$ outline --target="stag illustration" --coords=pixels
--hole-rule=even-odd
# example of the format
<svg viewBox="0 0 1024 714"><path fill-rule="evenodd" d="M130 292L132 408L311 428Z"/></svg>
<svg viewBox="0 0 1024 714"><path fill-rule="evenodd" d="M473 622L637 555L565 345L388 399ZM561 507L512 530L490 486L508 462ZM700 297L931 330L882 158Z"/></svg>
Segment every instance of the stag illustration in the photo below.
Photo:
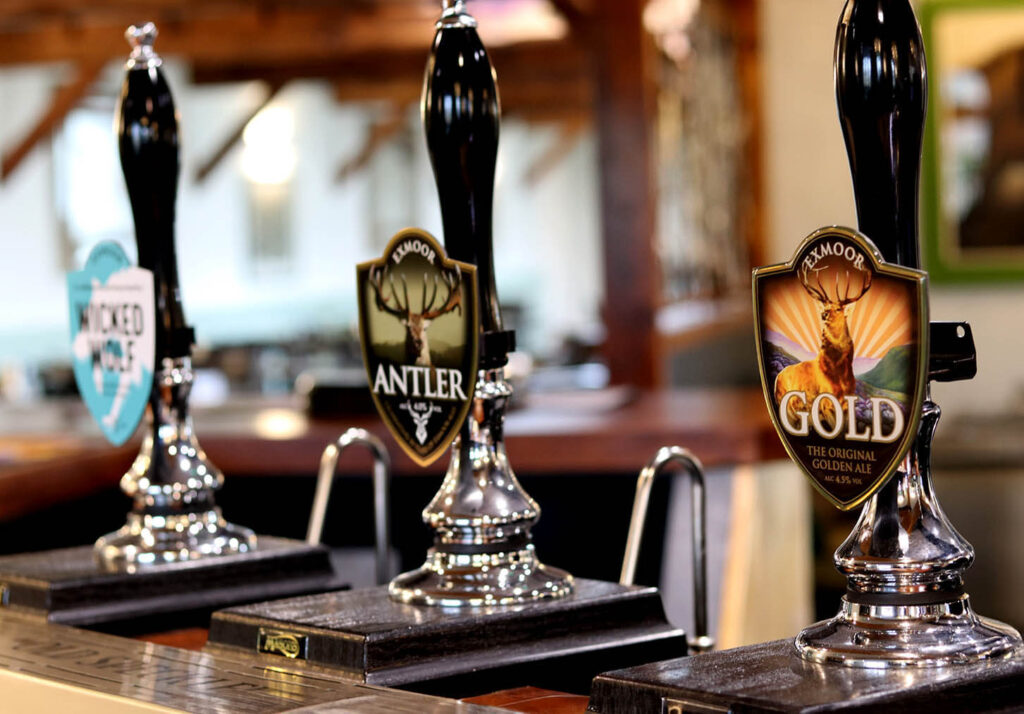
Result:
<svg viewBox="0 0 1024 714"><path fill-rule="evenodd" d="M404 275L400 277L402 297L396 287L393 275L387 268L371 268L369 281L374 290L376 307L380 310L396 317L406 329L405 351L407 361L412 361L418 366L431 367L432 363L427 337L427 330L433 320L455 310L462 312L461 273L457 265L453 272L444 272L440 278L435 274L432 282L425 273L424 278L420 312L414 312L410 304L408 285ZM442 283L449 292L439 306L435 307ZM385 279L390 290L389 294L385 295ZM428 286L433 286L428 300Z"/></svg>
<svg viewBox="0 0 1024 714"><path fill-rule="evenodd" d="M432 405L427 410L419 412L411 406L409 400L399 405L399 409L407 411L415 424L415 436L421 445L426 441L429 435L426 427L433 413L440 412L442 408Z"/></svg>
<svg viewBox="0 0 1024 714"><path fill-rule="evenodd" d="M856 394L856 381L853 370L854 348L847 321L846 308L861 298L871 286L872 276L870 270L864 268L851 272L848 268L844 272L845 282L841 282L839 271L835 272L835 282L827 287L821 280L822 269L802 272L800 280L804 288L821 306L821 342L818 354L815 358L787 367L780 372L775 381L775 398L779 403L786 393L795 391L804 392L807 406L821 393L832 394L840 400ZM834 427L836 416L831 404L825 403L821 413L823 424ZM790 411L797 407L791 401Z"/></svg>

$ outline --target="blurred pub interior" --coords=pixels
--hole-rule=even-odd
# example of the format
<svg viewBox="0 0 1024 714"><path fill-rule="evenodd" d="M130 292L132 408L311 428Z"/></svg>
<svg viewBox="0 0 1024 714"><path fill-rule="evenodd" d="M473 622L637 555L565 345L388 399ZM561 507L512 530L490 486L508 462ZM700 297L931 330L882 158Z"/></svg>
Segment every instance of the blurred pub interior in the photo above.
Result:
<svg viewBox="0 0 1024 714"><path fill-rule="evenodd" d="M509 458L545 513L534 532L541 558L581 576L617 579L636 473L660 445L674 443L693 449L709 466L713 632L723 647L791 635L817 615L831 615L843 584L830 559L857 515L834 513L785 459L759 394L750 303L750 268L788 259L801 238L822 225L856 225L848 164L836 116L831 65L838 0L468 0L497 69L504 115L497 173L494 234L499 295L520 347L510 367L518 391L509 420ZM303 536L320 449L352 423L385 433L369 409L356 328L355 263L377 257L396 230L417 225L441 237L440 211L418 113L423 69L439 6L437 0L7 0L0 4L0 465L0 552L89 543L122 523L129 504L116 485L139 445L106 446L77 398L69 361L66 279L99 240L115 240L134 256L133 229L112 127L130 23L152 19L182 119L182 163L176 231L183 299L199 341L194 402L199 440L228 477L219 501L229 519L274 535ZM1024 211L1024 11L971 19L971 42L933 62L933 92L957 101L939 108L945 165L926 164L924 185L940 189L922 211L960 222L962 262L952 258L931 289L932 318L972 322L980 372L971 384L936 385L933 393L945 412L937 443L936 484L948 512L980 554L967 582L978 610L1021 627L1024 523L1024 334L1019 328L1024 286L1009 257L988 273L971 262L972 235L999 233L1010 247L1024 239L1014 208ZM690 621L687 488L681 479L658 484L638 581L662 586L671 618L685 627ZM345 465L325 534L364 584L370 583L369 463L354 455ZM418 566L430 538L418 514L436 489L446 458L424 473L395 450L393 540L402 567ZM925 255L948 258L942 221L924 218ZM935 13L934 40L956 31L955 21Z"/></svg>

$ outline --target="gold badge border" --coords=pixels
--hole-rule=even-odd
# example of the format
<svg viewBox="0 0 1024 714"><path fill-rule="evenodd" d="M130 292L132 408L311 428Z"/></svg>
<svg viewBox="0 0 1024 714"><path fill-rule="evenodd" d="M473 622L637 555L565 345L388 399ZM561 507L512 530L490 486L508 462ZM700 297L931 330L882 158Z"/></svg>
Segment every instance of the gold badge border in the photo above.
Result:
<svg viewBox="0 0 1024 714"><path fill-rule="evenodd" d="M849 511L860 505L876 493L893 475L911 447L918 431L928 378L928 360L930 355L929 328L928 272L887 263L871 239L856 230L841 226L831 226L818 229L803 240L789 261L755 269L752 275L752 288L757 359L763 395L774 427L788 454L809 479L819 493L840 510ZM831 234L858 244L870 258L877 273L886 276L912 280L917 283L919 340L915 391L908 409L908 420L903 439L893 457L872 484L854 499L843 502L827 491L796 454L779 422L774 403L774 384L771 393L767 385L762 345L763 341L758 285L760 279L784 273L796 274L798 260L810 244Z"/></svg>
<svg viewBox="0 0 1024 714"><path fill-rule="evenodd" d="M356 265L360 340L363 362L368 381L367 386L379 416L405 453L420 467L426 467L432 464L448 449L468 415L473 403L477 373L479 369L479 303L476 280L476 265L450 259L440 242L430 233L422 229L410 227L400 230L389 241L381 257ZM473 325L471 345L471 376L467 398L458 411L455 423L459 425L449 438L442 440L440 445L423 457L408 445L403 435L405 430L395 423L387 414L373 388L374 377L370 372L367 348L368 334L364 319L367 310L365 290L362 275L375 267L384 267L397 244L410 237L426 240L441 258L441 268L453 268L457 266L462 272L464 281L469 278L470 315L469 319Z"/></svg>

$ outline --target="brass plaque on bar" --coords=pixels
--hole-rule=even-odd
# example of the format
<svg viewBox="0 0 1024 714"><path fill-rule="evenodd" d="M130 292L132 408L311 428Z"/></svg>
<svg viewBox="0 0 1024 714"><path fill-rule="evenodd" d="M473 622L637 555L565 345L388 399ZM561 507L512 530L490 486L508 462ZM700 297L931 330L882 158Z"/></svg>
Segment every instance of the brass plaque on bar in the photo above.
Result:
<svg viewBox="0 0 1024 714"><path fill-rule="evenodd" d="M662 714L729 714L730 710L729 706L720 706L708 704L680 698L665 698L662 702Z"/></svg>
<svg viewBox="0 0 1024 714"><path fill-rule="evenodd" d="M259 652L267 654L274 654L286 657L290 659L306 659L307 637L302 634L259 628L257 648Z"/></svg>

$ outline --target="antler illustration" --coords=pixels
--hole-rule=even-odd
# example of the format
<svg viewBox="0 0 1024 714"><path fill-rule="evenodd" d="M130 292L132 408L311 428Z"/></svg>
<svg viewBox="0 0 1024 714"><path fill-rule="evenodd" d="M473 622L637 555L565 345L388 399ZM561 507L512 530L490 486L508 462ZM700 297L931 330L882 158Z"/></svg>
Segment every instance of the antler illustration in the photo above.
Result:
<svg viewBox="0 0 1024 714"><path fill-rule="evenodd" d="M850 268L841 271L845 279L841 278L840 271L836 270L834 283L827 286L822 280L822 274L828 268L820 268L803 272L800 278L802 286L816 300L823 303L844 306L854 303L862 297L868 291L872 284L872 272L866 268L856 269L852 275ZM809 280L812 273L814 277L814 284Z"/></svg>
<svg viewBox="0 0 1024 714"><path fill-rule="evenodd" d="M872 274L869 270L863 269L856 272L860 274L860 282L858 287L854 288L854 283L855 279L851 275L849 270L845 271L846 279L846 284L843 290L843 297L837 301L841 305L847 305L857 301L868 291L872 283ZM837 298L840 291L839 280L838 274L836 277L836 292Z"/></svg>
<svg viewBox="0 0 1024 714"><path fill-rule="evenodd" d="M374 289L376 306L380 310L401 318L407 318L409 313L408 285L403 275L401 278L406 303L402 304L397 292L392 273L383 268L371 268L368 281ZM385 296L383 292L383 281L386 274L390 288L390 296Z"/></svg>
<svg viewBox="0 0 1024 714"><path fill-rule="evenodd" d="M461 276L461 270L456 265L454 273L443 272L443 280L448 289L448 294L443 304L438 308L432 309L439 290L439 282L436 274L433 283L433 291L428 302L426 298L427 287L424 281L423 298L422 318L430 320L437 318L454 310L458 310L461 314L462 305Z"/></svg>

